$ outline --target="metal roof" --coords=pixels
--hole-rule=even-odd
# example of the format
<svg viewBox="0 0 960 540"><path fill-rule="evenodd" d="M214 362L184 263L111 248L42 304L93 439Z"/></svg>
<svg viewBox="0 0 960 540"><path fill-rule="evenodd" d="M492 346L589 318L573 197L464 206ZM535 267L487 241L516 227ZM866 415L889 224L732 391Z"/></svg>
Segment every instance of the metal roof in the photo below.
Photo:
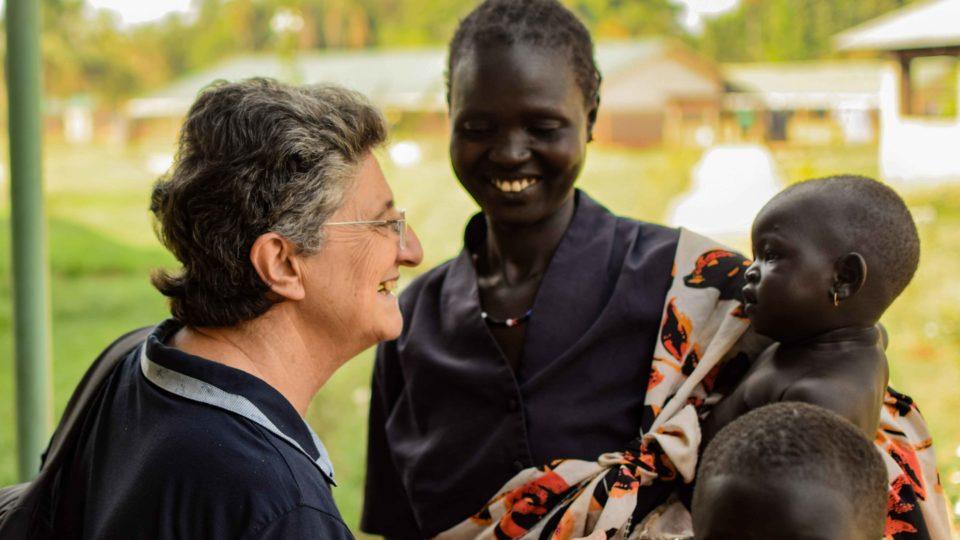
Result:
<svg viewBox="0 0 960 540"><path fill-rule="evenodd" d="M877 108L885 62L874 60L837 60L775 63L727 64L721 67L726 80L732 88L728 101L736 101L731 105L750 103L739 98L749 96L771 109L831 109L845 106L858 105L862 108Z"/></svg>
<svg viewBox="0 0 960 540"><path fill-rule="evenodd" d="M275 55L247 55L231 58L209 69L187 76L160 90L128 102L128 113L134 117L161 117L185 113L202 88L217 80L236 81L252 77L267 77L297 84L311 84L332 83L348 87L363 93L381 107L421 110L443 109L444 103L443 78L445 51L441 49L411 49L407 50L368 50L304 53L288 59Z"/></svg>
<svg viewBox="0 0 960 540"><path fill-rule="evenodd" d="M960 0L932 0L911 5L889 13L838 34L835 39L838 48L845 51L862 50L872 50L887 51L960 46Z"/></svg>
<svg viewBox="0 0 960 540"><path fill-rule="evenodd" d="M723 81L719 70L714 62L694 52L681 43L665 39L657 39L644 42L619 44L615 43L605 43L597 46L597 60L604 75L604 84L602 89L601 110L605 112L662 112L669 102L689 100L694 101L710 101L718 99L723 91ZM618 51L618 45L625 47Z"/></svg>
<svg viewBox="0 0 960 540"><path fill-rule="evenodd" d="M177 116L185 113L201 89L218 79L234 81L256 76L269 77L297 84L336 83L362 92L380 107L405 110L440 111L445 110L444 77L447 52L445 48L424 48L420 49L378 49L343 51L322 51L299 54L292 58L261 54L237 56L205 70L187 76L160 90L132 100L127 105L127 114L136 118ZM617 77L650 60L662 56L671 45L660 39L602 42L596 45L596 59L605 79L605 92L611 90Z"/></svg>

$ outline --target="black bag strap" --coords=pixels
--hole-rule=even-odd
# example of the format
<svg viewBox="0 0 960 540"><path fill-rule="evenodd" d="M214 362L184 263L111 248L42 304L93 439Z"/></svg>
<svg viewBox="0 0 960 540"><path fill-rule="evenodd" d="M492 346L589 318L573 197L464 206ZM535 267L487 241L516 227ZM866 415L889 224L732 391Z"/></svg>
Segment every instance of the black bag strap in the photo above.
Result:
<svg viewBox="0 0 960 540"><path fill-rule="evenodd" d="M118 363L146 340L153 327L145 327L125 334L111 344L98 356L79 383L70 399L54 432L47 450L43 455L40 473L32 482L0 489L0 538L8 539L33 538L45 538L53 533L49 529L52 516L45 515L51 494L66 456L70 456L79 436L79 431L89 408L104 382L114 370Z"/></svg>
<svg viewBox="0 0 960 540"><path fill-rule="evenodd" d="M93 363L79 383L65 408L61 419L53 433L50 444L43 456L42 470L52 463L56 462L61 454L64 443L75 429L76 424L84 417L90 401L97 393L103 382L112 372L121 359L125 357L136 347L145 342L147 337L154 327L139 328L120 337L103 351Z"/></svg>

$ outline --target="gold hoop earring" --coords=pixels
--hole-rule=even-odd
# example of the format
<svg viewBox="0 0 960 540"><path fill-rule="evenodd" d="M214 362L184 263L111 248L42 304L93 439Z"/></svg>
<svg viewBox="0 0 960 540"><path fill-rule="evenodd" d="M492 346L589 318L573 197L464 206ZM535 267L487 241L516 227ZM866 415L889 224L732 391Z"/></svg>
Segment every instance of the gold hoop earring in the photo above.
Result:
<svg viewBox="0 0 960 540"><path fill-rule="evenodd" d="M834 291L833 292L833 302L834 306L838 306L840 305L840 301L838 296L838 292L836 290Z"/></svg>

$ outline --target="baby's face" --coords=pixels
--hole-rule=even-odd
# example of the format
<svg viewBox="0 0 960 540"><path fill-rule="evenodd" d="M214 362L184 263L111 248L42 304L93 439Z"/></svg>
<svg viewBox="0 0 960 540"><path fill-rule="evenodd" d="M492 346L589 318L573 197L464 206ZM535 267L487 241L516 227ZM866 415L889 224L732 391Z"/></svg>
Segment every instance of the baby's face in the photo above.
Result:
<svg viewBox="0 0 960 540"><path fill-rule="evenodd" d="M827 486L811 481L786 481L776 478L763 479L737 477L732 475L720 475L706 479L698 486L693 517L696 540L868 540L867 535L858 529L852 504L839 493Z"/></svg>
<svg viewBox="0 0 960 540"><path fill-rule="evenodd" d="M814 194L793 194L789 196L776 198L761 210L754 223L752 233L752 245L754 261L744 274L747 282L743 289L745 312L757 332L778 341L789 343L809 338L830 329L834 310L831 293L834 280L834 266L837 255L835 234L830 228L830 204Z"/></svg>

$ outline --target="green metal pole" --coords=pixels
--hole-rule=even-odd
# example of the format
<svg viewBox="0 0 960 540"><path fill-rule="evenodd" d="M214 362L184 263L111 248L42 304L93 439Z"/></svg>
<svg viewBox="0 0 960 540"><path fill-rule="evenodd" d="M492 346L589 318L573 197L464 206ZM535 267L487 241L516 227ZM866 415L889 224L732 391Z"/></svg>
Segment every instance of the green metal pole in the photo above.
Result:
<svg viewBox="0 0 960 540"><path fill-rule="evenodd" d="M13 281L18 461L18 473L22 481L31 478L38 473L41 454L47 443L51 423L50 386L49 305L47 256L43 198L41 149L42 143L41 111L40 0L6 0L7 70L9 139L10 149L12 263Z"/></svg>

